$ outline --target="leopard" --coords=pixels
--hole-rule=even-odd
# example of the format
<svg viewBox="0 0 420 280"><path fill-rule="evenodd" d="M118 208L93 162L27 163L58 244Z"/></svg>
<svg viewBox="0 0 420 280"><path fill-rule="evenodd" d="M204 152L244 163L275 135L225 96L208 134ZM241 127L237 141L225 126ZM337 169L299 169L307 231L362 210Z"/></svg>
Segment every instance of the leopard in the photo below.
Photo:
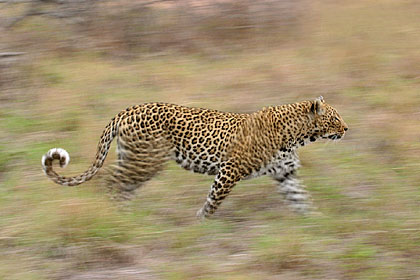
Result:
<svg viewBox="0 0 420 280"><path fill-rule="evenodd" d="M53 161L58 161L60 167L66 167L71 159L68 152L61 148L50 149L42 158L42 168L47 177L56 183L65 186L75 186L92 179L103 165L113 140L117 139L117 159L106 182L115 186L120 196L126 198L161 171L167 161L173 160L185 169L198 173L215 176L204 204L195 215L200 219L210 218L239 181L267 175L272 177L277 186L277 190L282 196L287 205L295 212L305 214L309 213L313 207L312 198L297 175L297 171L301 166L297 149L320 139L341 140L349 128L335 108L325 102L322 96L312 100L267 107L251 113L236 113L164 103L146 103L129 107L112 118L103 131L98 144L94 161L86 171L77 176L67 177L57 174L53 168Z"/></svg>

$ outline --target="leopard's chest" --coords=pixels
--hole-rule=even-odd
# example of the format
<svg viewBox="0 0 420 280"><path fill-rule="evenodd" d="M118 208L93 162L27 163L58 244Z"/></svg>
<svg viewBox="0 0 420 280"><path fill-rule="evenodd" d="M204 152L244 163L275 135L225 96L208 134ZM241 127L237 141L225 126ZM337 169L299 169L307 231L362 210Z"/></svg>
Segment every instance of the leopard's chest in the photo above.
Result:
<svg viewBox="0 0 420 280"><path fill-rule="evenodd" d="M261 176L266 175L282 174L289 173L294 170L300 166L299 160L295 151L294 150L291 152L283 152L279 151L270 161L261 166L258 170L254 170L251 174L245 177L244 179L249 179Z"/></svg>

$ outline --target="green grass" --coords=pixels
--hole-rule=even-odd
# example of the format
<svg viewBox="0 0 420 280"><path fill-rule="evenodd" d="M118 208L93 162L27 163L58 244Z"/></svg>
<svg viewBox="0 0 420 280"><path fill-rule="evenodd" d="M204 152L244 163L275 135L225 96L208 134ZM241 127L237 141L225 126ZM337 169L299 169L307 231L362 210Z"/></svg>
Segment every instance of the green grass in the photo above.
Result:
<svg viewBox="0 0 420 280"><path fill-rule="evenodd" d="M118 268L144 271L158 279L420 279L420 207L419 170L420 146L420 103L418 72L418 22L413 8L408 2L388 1L378 4L373 1L357 1L341 5L322 1L311 8L317 17L307 17L300 38L289 45L261 49L247 48L240 52L230 52L218 60L189 53L147 57L142 55L130 60L110 59L94 51L80 51L69 57L54 53L45 53L23 67L29 88L1 112L0 163L0 279L61 279L72 276L117 274ZM98 178L76 188L60 187L49 181L42 172L40 162L42 155L53 147L64 147L72 157L67 169L56 169L60 174L71 175L84 171L93 159L98 140L103 128L113 116L130 105L153 101L160 101L240 112L250 112L264 106L315 98L320 95L336 107L350 127L347 137L337 143L316 143L300 150L303 167L299 172L312 195L317 209L313 215L302 217L288 211L270 178L259 178L239 183L211 220L199 224L194 215L203 204L213 178L185 171L171 162L164 171L144 186L130 205L123 207L107 199L102 181ZM40 41L51 32L43 20L34 20L22 25L17 32L20 36L29 31L41 34ZM111 151L106 166L116 157Z"/></svg>

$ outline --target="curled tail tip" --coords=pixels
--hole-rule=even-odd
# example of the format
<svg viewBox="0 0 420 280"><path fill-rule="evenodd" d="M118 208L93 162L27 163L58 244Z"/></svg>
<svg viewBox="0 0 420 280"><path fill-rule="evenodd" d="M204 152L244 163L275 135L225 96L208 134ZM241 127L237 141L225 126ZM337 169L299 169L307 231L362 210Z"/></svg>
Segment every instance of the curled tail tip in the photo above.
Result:
<svg viewBox="0 0 420 280"><path fill-rule="evenodd" d="M67 151L61 148L53 148L48 151L42 158L42 164L44 171L47 167L52 166L52 161L56 159L59 160L60 166L61 167L63 168L67 166L70 160L70 157Z"/></svg>

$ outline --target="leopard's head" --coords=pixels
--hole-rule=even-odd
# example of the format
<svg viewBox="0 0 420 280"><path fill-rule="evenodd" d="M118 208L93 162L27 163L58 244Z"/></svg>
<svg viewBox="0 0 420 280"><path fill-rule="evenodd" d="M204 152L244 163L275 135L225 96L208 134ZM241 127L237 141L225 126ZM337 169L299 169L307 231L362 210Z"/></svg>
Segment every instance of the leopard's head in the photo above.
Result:
<svg viewBox="0 0 420 280"><path fill-rule="evenodd" d="M339 114L335 108L325 102L322 96L313 101L311 105L310 112L313 116L314 124L314 129L315 135L322 138L327 139L337 140L342 138L348 129L347 125Z"/></svg>

